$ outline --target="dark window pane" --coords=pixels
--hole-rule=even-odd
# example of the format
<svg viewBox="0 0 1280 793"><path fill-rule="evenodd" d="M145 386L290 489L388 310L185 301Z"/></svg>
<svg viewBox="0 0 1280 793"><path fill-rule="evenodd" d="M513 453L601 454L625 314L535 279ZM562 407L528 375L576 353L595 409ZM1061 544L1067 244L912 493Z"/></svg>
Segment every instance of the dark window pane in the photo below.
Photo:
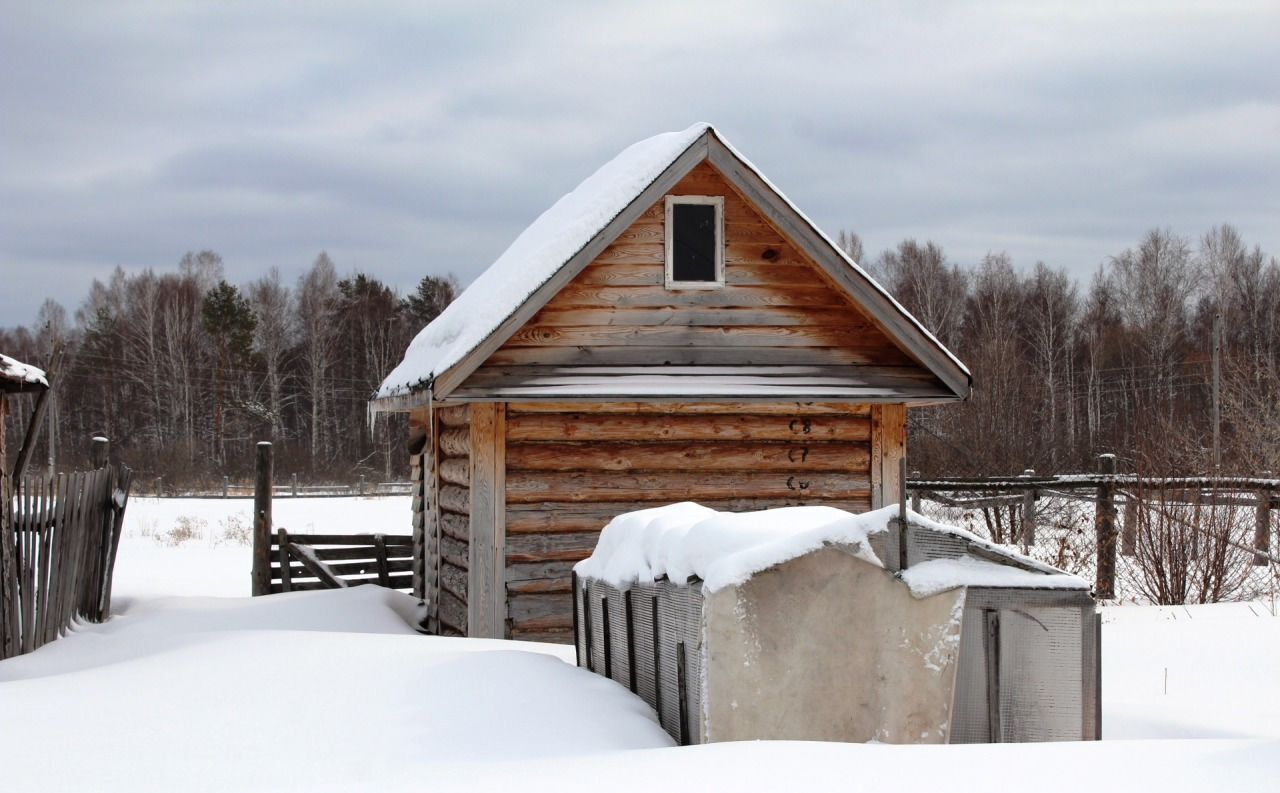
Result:
<svg viewBox="0 0 1280 793"><path fill-rule="evenodd" d="M678 204L673 205L673 281L716 282L716 206L707 204Z"/></svg>

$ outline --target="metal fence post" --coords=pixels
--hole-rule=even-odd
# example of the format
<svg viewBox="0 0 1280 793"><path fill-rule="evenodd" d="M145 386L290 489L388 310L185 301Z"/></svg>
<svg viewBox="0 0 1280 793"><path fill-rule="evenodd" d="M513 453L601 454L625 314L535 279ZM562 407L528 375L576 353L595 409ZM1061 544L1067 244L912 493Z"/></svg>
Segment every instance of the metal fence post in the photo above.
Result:
<svg viewBox="0 0 1280 793"><path fill-rule="evenodd" d="M1099 472L1108 478L1098 485L1095 521L1097 539L1096 596L1100 599L1114 599L1117 540L1116 521L1117 516L1114 501L1115 483L1109 478L1116 473L1116 456L1110 453L1099 455Z"/></svg>
<svg viewBox="0 0 1280 793"><path fill-rule="evenodd" d="M298 496L298 477L296 472L291 474L291 496L295 498Z"/></svg>

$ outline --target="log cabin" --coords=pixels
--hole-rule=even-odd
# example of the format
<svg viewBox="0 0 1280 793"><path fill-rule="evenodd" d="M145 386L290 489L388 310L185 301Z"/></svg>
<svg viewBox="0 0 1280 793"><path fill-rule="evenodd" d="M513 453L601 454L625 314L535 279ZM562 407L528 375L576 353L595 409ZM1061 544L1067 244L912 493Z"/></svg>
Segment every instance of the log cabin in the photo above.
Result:
<svg viewBox="0 0 1280 793"><path fill-rule="evenodd" d="M427 604L426 630L439 634L572 642L572 564L590 555L602 527L622 511L690 500L720 509L741 510L824 503L858 513L898 499L898 463L906 453L906 408L965 399L972 384L967 368L708 124L634 143L546 211L413 342L372 400L371 410L409 412L416 592Z"/></svg>

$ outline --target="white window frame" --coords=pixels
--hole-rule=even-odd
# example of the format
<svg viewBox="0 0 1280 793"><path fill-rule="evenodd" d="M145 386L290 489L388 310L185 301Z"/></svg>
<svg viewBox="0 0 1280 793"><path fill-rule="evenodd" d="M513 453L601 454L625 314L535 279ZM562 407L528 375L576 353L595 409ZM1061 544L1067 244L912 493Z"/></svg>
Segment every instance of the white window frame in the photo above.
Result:
<svg viewBox="0 0 1280 793"><path fill-rule="evenodd" d="M665 286L670 289L715 289L724 288L725 281L724 196L668 195L665 200ZM674 237L673 233L674 207L679 204L710 205L715 206L715 281L677 281L674 276Z"/></svg>

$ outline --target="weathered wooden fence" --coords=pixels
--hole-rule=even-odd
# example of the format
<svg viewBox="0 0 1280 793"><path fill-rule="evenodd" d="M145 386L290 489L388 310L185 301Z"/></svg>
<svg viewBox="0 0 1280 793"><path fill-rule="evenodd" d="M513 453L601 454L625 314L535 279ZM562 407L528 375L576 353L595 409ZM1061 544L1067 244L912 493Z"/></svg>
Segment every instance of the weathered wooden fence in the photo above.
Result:
<svg viewBox="0 0 1280 793"><path fill-rule="evenodd" d="M373 584L406 591L412 589L412 537L407 535L361 534L291 534L282 528L275 532L270 549L270 575L268 593L330 588L342 588L362 584Z"/></svg>
<svg viewBox="0 0 1280 793"><path fill-rule="evenodd" d="M373 533L327 534L291 533L286 529L273 527L272 502L276 489L273 485L273 456L271 443L263 442L257 445L257 471L254 496L254 516L252 576L252 592L254 596L293 591L346 587L364 584L372 584L405 591L413 589L413 558L412 535Z"/></svg>
<svg viewBox="0 0 1280 793"><path fill-rule="evenodd" d="M1037 501L1046 496L1094 503L1094 551L1095 593L1104 600L1116 597L1117 554L1132 555L1146 506L1157 500L1161 509L1174 504L1195 508L1221 506L1252 508L1255 512L1255 530L1252 544L1223 540L1241 551L1251 553L1254 566L1280 564L1280 560L1271 550L1271 511L1280 505L1280 480L1270 477L1188 476L1164 477L1117 473L1114 454L1100 455L1098 473L1039 476L1029 470L1018 476L970 478L908 479L906 485L914 511L920 511L921 498L952 507L983 510L994 540L1028 547L1036 545L1040 519ZM1190 531L1200 530L1192 524Z"/></svg>
<svg viewBox="0 0 1280 793"><path fill-rule="evenodd" d="M112 575L132 473L123 466L105 464L105 454L101 466L91 471L62 474L53 479L30 477L19 482L0 474L0 659L29 652L55 639L78 618L98 623L110 615Z"/></svg>

